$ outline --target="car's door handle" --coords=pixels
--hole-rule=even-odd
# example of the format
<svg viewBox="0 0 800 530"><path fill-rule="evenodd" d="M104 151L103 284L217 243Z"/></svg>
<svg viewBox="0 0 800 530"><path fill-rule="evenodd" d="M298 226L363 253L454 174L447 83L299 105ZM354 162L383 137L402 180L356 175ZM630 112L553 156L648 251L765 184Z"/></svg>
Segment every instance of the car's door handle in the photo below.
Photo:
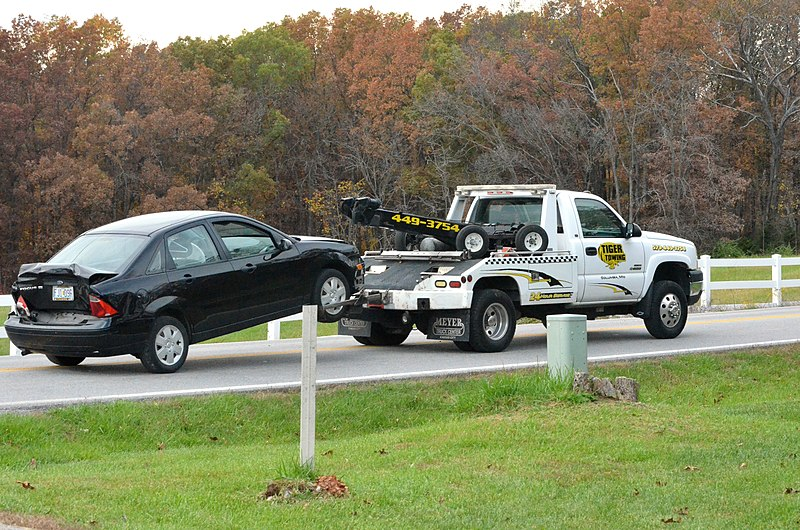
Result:
<svg viewBox="0 0 800 530"><path fill-rule="evenodd" d="M183 275L184 281L184 283L189 284L193 282L193 278L191 274L187 273Z"/></svg>
<svg viewBox="0 0 800 530"><path fill-rule="evenodd" d="M587 256L596 256L598 252L597 253L597 248L593 247L586 247L585 252Z"/></svg>
<svg viewBox="0 0 800 530"><path fill-rule="evenodd" d="M252 263L248 263L241 268L240 270L246 273L250 274L254 273L256 269L255 265L251 264Z"/></svg>

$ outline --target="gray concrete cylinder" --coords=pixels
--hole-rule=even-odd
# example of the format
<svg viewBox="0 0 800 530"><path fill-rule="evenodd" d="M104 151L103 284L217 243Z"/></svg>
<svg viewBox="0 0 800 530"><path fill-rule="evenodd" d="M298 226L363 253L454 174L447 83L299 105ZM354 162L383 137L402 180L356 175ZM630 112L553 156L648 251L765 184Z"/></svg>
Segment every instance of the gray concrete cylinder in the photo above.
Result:
<svg viewBox="0 0 800 530"><path fill-rule="evenodd" d="M571 378L574 372L587 372L587 319L585 315L578 315L565 314L561 315L551 315L547 317L547 353L548 372L551 378Z"/></svg>

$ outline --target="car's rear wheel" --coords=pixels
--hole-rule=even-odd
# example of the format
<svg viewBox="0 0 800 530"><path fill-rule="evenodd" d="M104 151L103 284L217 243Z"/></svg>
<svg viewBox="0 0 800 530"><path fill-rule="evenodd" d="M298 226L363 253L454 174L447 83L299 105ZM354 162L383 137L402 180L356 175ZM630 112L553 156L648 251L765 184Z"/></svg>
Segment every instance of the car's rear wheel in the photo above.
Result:
<svg viewBox="0 0 800 530"><path fill-rule="evenodd" d="M188 352L188 336L185 325L177 319L169 316L161 316L156 319L148 339L146 347L140 356L140 360L145 368L151 373L173 373L180 369L186 359Z"/></svg>
<svg viewBox="0 0 800 530"><path fill-rule="evenodd" d="M343 302L349 299L351 293L350 286L345 277L340 271L333 269L324 269L316 281L313 293L313 302L319 306L318 313L318 320L321 322L336 322L341 318L345 311L345 306L340 306L330 309L323 309L323 306Z"/></svg>
<svg viewBox="0 0 800 530"><path fill-rule="evenodd" d="M46 356L48 360L57 365L61 366L65 366L69 367L78 365L85 360L85 357L77 357L57 355L52 355L48 354Z"/></svg>

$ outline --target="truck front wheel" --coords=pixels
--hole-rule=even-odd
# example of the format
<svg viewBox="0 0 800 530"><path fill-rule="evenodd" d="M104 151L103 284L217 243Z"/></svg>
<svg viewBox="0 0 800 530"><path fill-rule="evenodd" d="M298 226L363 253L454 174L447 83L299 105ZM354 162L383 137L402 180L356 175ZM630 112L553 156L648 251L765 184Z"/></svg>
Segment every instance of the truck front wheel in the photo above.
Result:
<svg viewBox="0 0 800 530"><path fill-rule="evenodd" d="M653 288L652 304L649 316L644 319L645 326L650 334L655 338L666 339L677 337L685 327L688 311L686 296L683 290L677 283L670 281L659 281Z"/></svg>
<svg viewBox="0 0 800 530"><path fill-rule="evenodd" d="M469 344L477 352L497 352L502 351L508 347L514 335L516 327L516 313L513 303L510 298L505 292L495 289L488 289L475 292L470 317L470 337Z"/></svg>

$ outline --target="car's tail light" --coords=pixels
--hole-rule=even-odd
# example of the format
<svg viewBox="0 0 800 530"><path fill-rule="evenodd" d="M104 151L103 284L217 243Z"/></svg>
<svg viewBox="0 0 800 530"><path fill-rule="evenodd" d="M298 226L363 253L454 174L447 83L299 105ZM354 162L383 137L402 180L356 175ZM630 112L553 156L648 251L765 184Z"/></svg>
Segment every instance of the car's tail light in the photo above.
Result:
<svg viewBox="0 0 800 530"><path fill-rule="evenodd" d="M30 312L26 302L22 296L19 296L16 303L16 310L18 315L23 316L30 316Z"/></svg>
<svg viewBox="0 0 800 530"><path fill-rule="evenodd" d="M110 317L115 315L118 313L116 309L106 302L95 295L89 295L89 302L91 314L96 317Z"/></svg>

